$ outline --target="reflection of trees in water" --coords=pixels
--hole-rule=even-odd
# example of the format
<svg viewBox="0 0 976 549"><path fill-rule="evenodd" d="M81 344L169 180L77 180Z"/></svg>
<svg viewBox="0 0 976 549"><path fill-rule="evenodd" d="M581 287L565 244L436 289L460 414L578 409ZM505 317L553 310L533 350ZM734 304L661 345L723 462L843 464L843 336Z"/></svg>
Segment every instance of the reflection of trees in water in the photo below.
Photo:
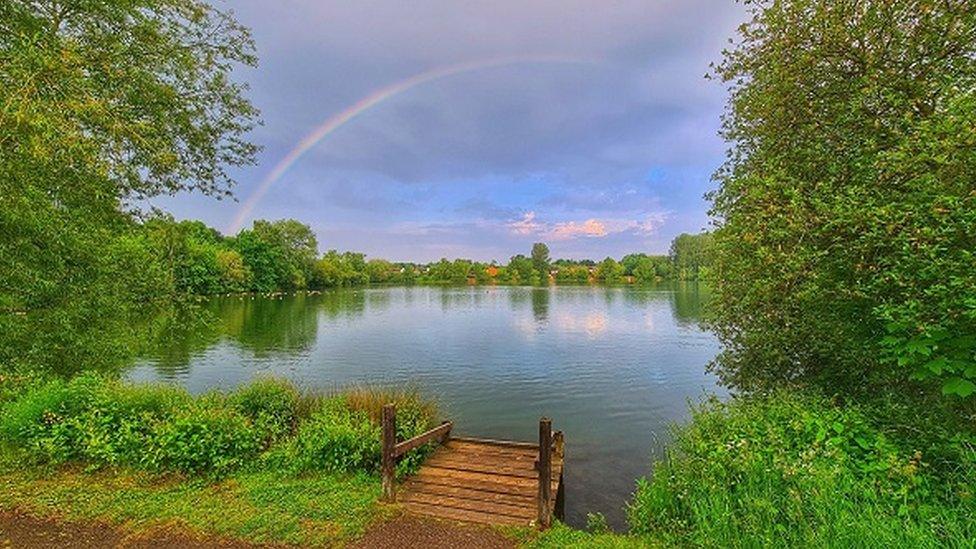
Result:
<svg viewBox="0 0 976 549"><path fill-rule="evenodd" d="M475 306L479 305L483 302L488 291L485 287L473 287L457 288L449 287L443 288L439 293L442 310L447 311L463 306Z"/></svg>
<svg viewBox="0 0 976 549"><path fill-rule="evenodd" d="M140 354L153 359L155 369L163 381L175 380L189 372L189 366L191 358L216 343L220 336L219 320L212 310L209 303L204 306L185 304L175 304L155 312L152 316L143 319L142 329L145 339Z"/></svg>
<svg viewBox="0 0 976 549"><path fill-rule="evenodd" d="M674 283L674 290L672 293L672 307L673 315L677 322L682 325L687 325L691 324L696 325L701 321L702 313L702 303L707 299L708 291L706 287L697 282L691 281L680 281Z"/></svg>
<svg viewBox="0 0 976 549"><path fill-rule="evenodd" d="M300 294L278 298L251 297L251 296L215 299L211 304L220 320L222 333L232 338L242 346L261 356L276 350L304 350L310 348L315 341L317 329L317 309L310 305L308 296Z"/></svg>
<svg viewBox="0 0 976 549"><path fill-rule="evenodd" d="M531 289L523 287L510 287L506 289L511 310L514 311L521 309L524 305L530 301L530 295Z"/></svg>
<svg viewBox="0 0 976 549"><path fill-rule="evenodd" d="M531 291L531 300L533 315L536 322L540 323L544 323L548 320L550 299L551 296L549 288L533 288Z"/></svg>
<svg viewBox="0 0 976 549"><path fill-rule="evenodd" d="M337 290L310 297L309 309L314 312L317 308L321 309L327 318L332 319L362 316L367 307L367 293L362 290ZM388 305L382 303L382 299L378 298L368 303L370 308L384 308Z"/></svg>

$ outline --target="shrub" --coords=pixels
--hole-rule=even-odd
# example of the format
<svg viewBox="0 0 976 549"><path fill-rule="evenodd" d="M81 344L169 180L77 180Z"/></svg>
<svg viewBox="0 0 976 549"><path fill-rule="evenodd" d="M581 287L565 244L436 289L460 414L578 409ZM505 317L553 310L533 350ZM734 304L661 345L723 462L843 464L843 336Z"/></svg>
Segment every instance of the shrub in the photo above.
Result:
<svg viewBox="0 0 976 549"><path fill-rule="evenodd" d="M177 471L188 473L205 473L219 476L239 467L255 456L260 451L262 442L260 434L245 418L229 409L200 406L196 406L186 412L156 426L147 453L146 463L151 469Z"/></svg>
<svg viewBox="0 0 976 549"><path fill-rule="evenodd" d="M232 408L250 420L261 436L263 449L293 433L298 419L299 394L293 385L285 381L268 378L255 381L237 390L228 397L228 402Z"/></svg>
<svg viewBox="0 0 976 549"><path fill-rule="evenodd" d="M858 546L937 546L948 540L972 539L976 532L973 528L974 504L959 498L943 499L931 489L942 481L931 477L921 453L902 453L854 407L835 406L823 398L798 396L783 392L764 397L741 398L727 404L712 400L693 410L693 422L677 431L667 460L657 465L651 477L640 480L628 516L634 534L665 536L680 544L735 546L853 545Z"/></svg>
<svg viewBox="0 0 976 549"><path fill-rule="evenodd" d="M132 385L87 374L70 381L57 379L29 384L20 396L7 401L0 410L0 440L20 449L36 462L59 463L75 460L91 466L130 466L152 471L174 471L191 474L223 475L266 453L264 464L291 470L376 471L380 462L379 403L394 402L398 404L398 435L402 440L417 435L430 427L434 406L422 400L415 391L390 391L364 388L329 398L319 394L301 394L288 382L271 379L258 380L226 396L216 391L192 398L184 389L162 385ZM401 460L400 471L407 471L417 466L426 452L420 449Z"/></svg>
<svg viewBox="0 0 976 549"><path fill-rule="evenodd" d="M54 379L28 390L22 397L10 402L4 407L0 425L0 434L5 440L20 446L41 461L65 462L78 456L76 416L88 407L93 389L100 380L94 375L85 375L68 382L58 379Z"/></svg>
<svg viewBox="0 0 976 549"><path fill-rule="evenodd" d="M362 410L352 410L348 407L345 398L337 397L325 402L322 408L301 425L290 447L286 449L287 460L297 469L321 469L344 472L358 470L377 471L380 461L380 428Z"/></svg>

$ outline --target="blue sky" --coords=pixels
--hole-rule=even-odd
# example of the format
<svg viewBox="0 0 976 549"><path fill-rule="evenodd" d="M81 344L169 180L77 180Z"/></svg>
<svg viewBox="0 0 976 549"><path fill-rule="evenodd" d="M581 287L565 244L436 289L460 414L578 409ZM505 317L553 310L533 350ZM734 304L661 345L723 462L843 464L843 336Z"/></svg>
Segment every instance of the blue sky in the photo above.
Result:
<svg viewBox="0 0 976 549"><path fill-rule="evenodd" d="M712 187L710 176L724 159L724 146L717 133L726 92L720 84L703 78L745 15L731 0L557 1L390 1L244 0L218 3L254 31L260 66L236 73L251 86L250 98L261 110L264 123L251 136L263 148L256 165L235 171L237 202L187 194L152 201L180 218L196 218L226 230L243 204L273 168L308 132L372 93L419 74L452 66L508 58L527 58L525 62L493 64L428 81L379 102L318 142L272 185L246 220L296 218L316 230L321 249L355 250L395 260L434 260L444 256L506 261L514 253L527 253L533 241L547 241L554 257L618 257L634 251L664 253L674 235L707 228L705 192ZM550 56L579 62L546 62Z"/></svg>

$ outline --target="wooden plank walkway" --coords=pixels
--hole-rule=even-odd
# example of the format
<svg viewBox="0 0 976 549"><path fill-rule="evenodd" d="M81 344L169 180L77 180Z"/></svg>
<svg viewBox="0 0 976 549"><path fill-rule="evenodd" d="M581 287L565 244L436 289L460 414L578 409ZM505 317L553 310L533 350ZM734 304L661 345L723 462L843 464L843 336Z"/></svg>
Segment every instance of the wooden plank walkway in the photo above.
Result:
<svg viewBox="0 0 976 549"><path fill-rule="evenodd" d="M384 444L384 456L391 456L384 468L389 470L389 483L384 472L384 484L386 500L400 502L409 514L481 524L548 527L553 517L562 518L564 445L561 431L552 433L550 420L543 418L540 422L540 443L501 441L450 436L451 423L447 423L414 439L396 444ZM411 449L432 440L438 440L442 443L425 461L418 473L405 480L398 489L393 484L392 465L401 453L397 449ZM395 410L389 414L395 423ZM541 481L548 476L547 484Z"/></svg>

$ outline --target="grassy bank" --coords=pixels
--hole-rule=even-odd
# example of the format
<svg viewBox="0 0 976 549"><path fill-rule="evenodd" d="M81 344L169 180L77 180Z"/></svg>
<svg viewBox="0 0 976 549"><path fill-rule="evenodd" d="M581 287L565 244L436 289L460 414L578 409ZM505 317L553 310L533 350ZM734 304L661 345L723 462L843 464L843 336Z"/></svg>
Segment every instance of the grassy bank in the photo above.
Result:
<svg viewBox="0 0 976 549"><path fill-rule="evenodd" d="M379 505L380 434L378 420L382 404L393 401L398 404L398 435L406 439L427 430L436 416L436 407L413 392L361 388L334 394L302 393L289 383L262 379L228 394L214 392L194 397L181 389L160 385L133 385L86 374L70 381L7 376L0 380L0 507L15 507L77 519L104 520L138 530L171 523L195 531L251 540L320 545L337 544L360 535L369 524L392 511ZM401 475L416 467L427 449L420 449L399 464Z"/></svg>
<svg viewBox="0 0 976 549"><path fill-rule="evenodd" d="M537 547L591 546L596 547L656 546L779 547L976 547L976 453L972 438L961 435L940 438L937 433L921 433L909 439L891 425L892 408L869 409L840 405L825 399L782 392L763 397L739 398L727 403L712 401L696 407L689 425L677 429L666 459L654 465L652 475L638 481L636 492L628 507L630 530L629 535L578 531L559 526L530 542Z"/></svg>
<svg viewBox="0 0 976 549"><path fill-rule="evenodd" d="M399 436L407 439L432 425L437 409L413 392L358 389L330 395L303 393L284 381L260 380L230 393L211 393L194 397L179 389L157 385L134 386L88 374L69 381L6 376L0 380L0 506L83 520L104 520L136 530L174 524L192 531L250 540L317 545L336 545L360 536L369 525L396 511L379 504L379 413L383 402L397 401ZM705 403L695 406L691 423L676 429L666 459L654 464L651 476L638 480L634 496L628 504L629 533L613 534L594 519L588 532L559 525L540 535L530 530L508 532L525 545L537 547L674 547L697 546L959 547L976 545L976 452L973 438L955 424L942 431L912 429L911 425L934 424L932 418L892 404L854 405L788 391ZM423 450L400 464L401 475L420 464Z"/></svg>

